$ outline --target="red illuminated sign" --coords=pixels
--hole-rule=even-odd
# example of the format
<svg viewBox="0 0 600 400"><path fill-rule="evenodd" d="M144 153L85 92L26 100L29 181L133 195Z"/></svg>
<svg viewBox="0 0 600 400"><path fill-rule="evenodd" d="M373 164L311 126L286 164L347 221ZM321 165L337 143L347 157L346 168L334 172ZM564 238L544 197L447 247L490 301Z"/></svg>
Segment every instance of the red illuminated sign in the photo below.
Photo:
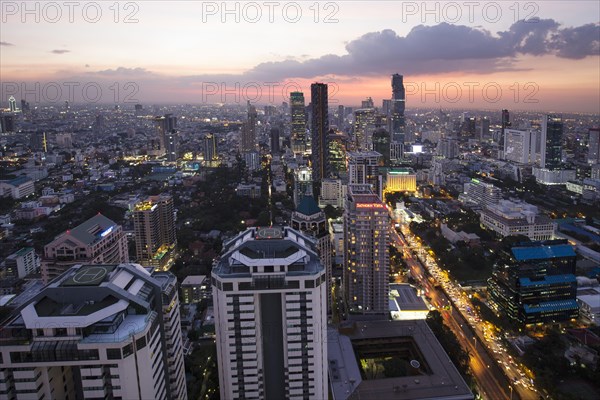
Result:
<svg viewBox="0 0 600 400"><path fill-rule="evenodd" d="M385 208L385 205L380 203L357 203L356 206L356 208Z"/></svg>

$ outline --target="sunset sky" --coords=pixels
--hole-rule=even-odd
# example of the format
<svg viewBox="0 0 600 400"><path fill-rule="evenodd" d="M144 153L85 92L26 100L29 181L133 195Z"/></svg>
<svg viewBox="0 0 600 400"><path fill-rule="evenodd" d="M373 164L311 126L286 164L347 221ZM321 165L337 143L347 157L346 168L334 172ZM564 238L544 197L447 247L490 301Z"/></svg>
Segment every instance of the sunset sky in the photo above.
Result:
<svg viewBox="0 0 600 400"><path fill-rule="evenodd" d="M598 112L600 108L600 7L597 1L486 2L414 2L387 1L297 2L228 2L227 7L234 12L225 15L222 2L180 1L149 1L127 2L80 2L72 11L60 1L55 8L37 2L28 2L31 12L26 14L21 2L2 1L0 12L0 78L2 89L0 106L5 107L10 94L30 101L55 99L60 102L68 99L66 82L77 82L74 101L82 103L81 87L91 82L102 87L100 102L187 103L195 104L252 100L261 104L286 100L286 92L298 89L304 91L308 102L311 81L330 82L330 103L351 106L370 95L380 107L382 99L391 97L390 74L403 73L407 89L407 107L449 107L577 112ZM23 96L22 87L33 88L34 93ZM64 93L55 94L56 86L63 87Z"/></svg>

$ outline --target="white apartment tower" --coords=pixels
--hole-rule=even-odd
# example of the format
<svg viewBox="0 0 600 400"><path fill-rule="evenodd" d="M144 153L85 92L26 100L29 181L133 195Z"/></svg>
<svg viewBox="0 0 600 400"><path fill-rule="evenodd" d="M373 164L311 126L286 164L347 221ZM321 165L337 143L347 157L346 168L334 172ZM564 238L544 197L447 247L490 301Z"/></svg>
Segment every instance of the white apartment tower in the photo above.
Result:
<svg viewBox="0 0 600 400"><path fill-rule="evenodd" d="M185 382L182 346L175 275L165 272L151 273L138 264L107 265L78 265L71 268L17 308L2 326L0 338L0 398L13 400L36 399L187 399Z"/></svg>
<svg viewBox="0 0 600 400"><path fill-rule="evenodd" d="M288 227L269 227L265 228L250 228L223 244L223 252L212 271L212 280L221 399L274 399L326 399L328 395L327 383L326 306L326 275L316 250L315 243L310 237Z"/></svg>
<svg viewBox="0 0 600 400"><path fill-rule="evenodd" d="M505 160L523 164L531 164L539 162L539 154L536 150L536 146L538 138L538 132L531 130L525 130L505 129L504 138L504 148L503 152Z"/></svg>

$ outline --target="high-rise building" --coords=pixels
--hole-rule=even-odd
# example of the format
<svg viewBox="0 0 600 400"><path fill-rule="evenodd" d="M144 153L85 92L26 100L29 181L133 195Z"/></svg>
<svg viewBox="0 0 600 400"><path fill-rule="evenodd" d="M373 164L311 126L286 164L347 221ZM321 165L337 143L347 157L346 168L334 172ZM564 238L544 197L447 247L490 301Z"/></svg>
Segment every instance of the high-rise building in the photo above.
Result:
<svg viewBox="0 0 600 400"><path fill-rule="evenodd" d="M211 133L207 133L204 138L204 148L203 155L205 163L210 163L217 160L217 155L216 136Z"/></svg>
<svg viewBox="0 0 600 400"><path fill-rule="evenodd" d="M101 214L98 214L74 228L70 229L58 236L51 242L44 247L44 253L41 264L42 279L46 283L57 277L74 265L83 263L88 264L115 264L128 262L128 249L126 236L121 226Z"/></svg>
<svg viewBox="0 0 600 400"><path fill-rule="evenodd" d="M25 113L30 111L30 103L23 99L21 99L21 112Z"/></svg>
<svg viewBox="0 0 600 400"><path fill-rule="evenodd" d="M361 106L361 108L365 109L368 108L375 108L373 100L371 97L366 98L368 99L362 101Z"/></svg>
<svg viewBox="0 0 600 400"><path fill-rule="evenodd" d="M390 166L390 140L391 140L389 132L384 128L378 128L373 132L372 137L372 150L379 153L383 156L385 166Z"/></svg>
<svg viewBox="0 0 600 400"><path fill-rule="evenodd" d="M490 205L497 205L502 199L502 190L498 187L494 186L493 184L487 183L477 179L471 179L471 181L464 184L464 192L459 196L459 200L469 207L472 207L478 209L485 209Z"/></svg>
<svg viewBox="0 0 600 400"><path fill-rule="evenodd" d="M391 126L392 143L395 143L404 145L405 137L405 118L404 114L405 110L405 89L403 83L403 76L399 74L394 74L392 77L392 103Z"/></svg>
<svg viewBox="0 0 600 400"><path fill-rule="evenodd" d="M1 327L0 344L0 380L4 398L11 399L134 399L187 399L176 278L168 272L150 273L138 264L113 264L95 265L81 264L73 267L36 293L13 313Z"/></svg>
<svg viewBox="0 0 600 400"><path fill-rule="evenodd" d="M304 196L295 210L292 214L291 223L292 228L301 232L315 239L317 248L321 263L325 269L327 281L326 289L327 297L327 309L330 313L332 300L331 296L332 270L332 253L331 242L325 213L320 209L312 196Z"/></svg>
<svg viewBox="0 0 600 400"><path fill-rule="evenodd" d="M460 147L457 139L453 137L448 137L446 138L440 138L437 147L437 154L445 158L451 159L458 158L459 154Z"/></svg>
<svg viewBox="0 0 600 400"><path fill-rule="evenodd" d="M489 118L485 117L481 119L480 132L480 140L484 140L489 138L490 134L490 122Z"/></svg>
<svg viewBox="0 0 600 400"><path fill-rule="evenodd" d="M373 108L363 108L354 111L354 139L357 150L369 150L372 146L372 134L375 129L377 111Z"/></svg>
<svg viewBox="0 0 600 400"><path fill-rule="evenodd" d="M313 180L319 187L321 179L328 177L328 172L326 163L327 141L327 136L329 132L328 107L328 88L327 84L321 83L313 83L311 86L311 102L312 118L311 122L312 150L312 157L311 157L313 172ZM320 190L317 187L316 191Z"/></svg>
<svg viewBox="0 0 600 400"><path fill-rule="evenodd" d="M247 121L243 124L241 134L242 134L241 141L241 151L254 151L256 148L256 128L258 116L255 105L254 107L248 100L247 105Z"/></svg>
<svg viewBox="0 0 600 400"><path fill-rule="evenodd" d="M163 270L168 270L175 261L177 240L176 239L175 219L173 199L170 195L159 195L157 196L151 196L145 200L137 203L134 207L133 217L135 240L137 262L145 266L153 266Z"/></svg>
<svg viewBox="0 0 600 400"><path fill-rule="evenodd" d="M9 108L10 112L15 112L17 111L17 107L16 98L15 100L14 96L10 96L8 99Z"/></svg>
<svg viewBox="0 0 600 400"><path fill-rule="evenodd" d="M534 163L537 161L536 145L537 137L537 132L533 130L525 130L505 129L504 134L504 150L503 152L505 160L523 164Z"/></svg>
<svg viewBox="0 0 600 400"><path fill-rule="evenodd" d="M364 152L348 152L348 184L369 184L374 193L381 199L383 190L383 178L380 173L380 169L383 165L383 155L375 151L366 151Z"/></svg>
<svg viewBox="0 0 600 400"><path fill-rule="evenodd" d="M165 134L165 138L166 148L165 148L167 160L169 162L177 162L177 156L178 138L176 130L172 130Z"/></svg>
<svg viewBox="0 0 600 400"><path fill-rule="evenodd" d="M346 302L351 313L367 314L387 314L389 310L388 300L389 296L389 215L387 209L378 196L374 194L369 185L357 185L349 184L345 203L344 224L344 237L345 249L343 283L343 290Z"/></svg>
<svg viewBox="0 0 600 400"><path fill-rule="evenodd" d="M515 322L526 324L567 321L578 317L578 305L576 299L576 291L577 285L575 274L576 253L566 240L556 240L552 241L522 243L511 249L508 263L499 263L488 281L489 291L491 298L501 312Z"/></svg>
<svg viewBox="0 0 600 400"><path fill-rule="evenodd" d="M392 100L390 99L383 99L382 102L382 113L388 117L390 117L392 113Z"/></svg>
<svg viewBox="0 0 600 400"><path fill-rule="evenodd" d="M326 272L320 261L313 239L288 227L270 227L266 228L250 228L223 244L223 252L212 271L213 298L221 399L326 399L328 395L326 321Z"/></svg>
<svg viewBox="0 0 600 400"><path fill-rule="evenodd" d="M38 131L31 134L30 144L33 151L47 152L47 136L46 132L42 131Z"/></svg>
<svg viewBox="0 0 600 400"><path fill-rule="evenodd" d="M270 131L270 147L271 153L272 155L279 154L280 152L280 131L278 127L272 127Z"/></svg>
<svg viewBox="0 0 600 400"><path fill-rule="evenodd" d="M0 133L5 133L14 132L15 130L14 116L9 114L3 115L0 114Z"/></svg>
<svg viewBox="0 0 600 400"><path fill-rule="evenodd" d="M347 174L347 169L346 164L347 154L348 136L340 131L334 132L331 129L327 140L327 145L328 147L326 157L330 177L337 178L345 177Z"/></svg>
<svg viewBox="0 0 600 400"><path fill-rule="evenodd" d="M503 144L504 142L505 129L510 128L511 126L510 118L510 114L508 110L503 108L501 116L501 133L498 144Z"/></svg>
<svg viewBox="0 0 600 400"><path fill-rule="evenodd" d="M464 137L471 138L475 137L476 133L476 118L474 117L465 116L463 119L463 122L461 127L461 131Z"/></svg>
<svg viewBox="0 0 600 400"><path fill-rule="evenodd" d="M347 186L343 184L341 179L328 178L321 181L321 190L319 198L319 207L325 207L328 205L338 208L343 207L344 203L345 190Z"/></svg>
<svg viewBox="0 0 600 400"><path fill-rule="evenodd" d="M600 163L600 128L590 128L589 131L588 145L587 162L592 165Z"/></svg>
<svg viewBox="0 0 600 400"><path fill-rule="evenodd" d="M4 267L8 276L21 279L31 274L39 271L40 267L40 259L32 247L25 247L8 256L4 262Z"/></svg>
<svg viewBox="0 0 600 400"><path fill-rule="evenodd" d="M338 107L337 118L337 126L339 130L343 130L344 129L345 121L345 109L343 105L339 105Z"/></svg>
<svg viewBox="0 0 600 400"><path fill-rule="evenodd" d="M313 186L312 171L309 167L303 166L305 167L299 167L294 173L294 187L293 198L296 208L300 203L303 197L308 196L313 196Z"/></svg>
<svg viewBox="0 0 600 400"><path fill-rule="evenodd" d="M541 168L551 170L556 170L561 169L562 163L562 146L563 124L561 116L551 115L545 115L542 120L541 141Z"/></svg>
<svg viewBox="0 0 600 400"><path fill-rule="evenodd" d="M155 117L154 121L157 133L159 144L159 155L163 155L167 153L169 149L167 149L170 134L176 131L177 127L177 118L171 114L166 114L161 117Z"/></svg>
<svg viewBox="0 0 600 400"><path fill-rule="evenodd" d="M304 154L307 148L306 119L305 105L304 94L301 92L290 92L291 114L291 133L292 149L295 154Z"/></svg>

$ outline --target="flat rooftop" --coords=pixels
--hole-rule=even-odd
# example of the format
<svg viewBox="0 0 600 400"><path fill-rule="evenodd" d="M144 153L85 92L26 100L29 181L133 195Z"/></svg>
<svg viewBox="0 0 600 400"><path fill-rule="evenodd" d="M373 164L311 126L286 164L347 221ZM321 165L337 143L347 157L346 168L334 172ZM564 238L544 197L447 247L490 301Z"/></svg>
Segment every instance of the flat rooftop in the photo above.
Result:
<svg viewBox="0 0 600 400"><path fill-rule="evenodd" d="M390 284L390 299L393 299L398 308L398 311L430 311L423 299L417 295L416 289L409 284Z"/></svg>
<svg viewBox="0 0 600 400"><path fill-rule="evenodd" d="M403 400L434 399L471 400L474 396L424 320L413 321L362 321L354 323L351 328L343 329L341 333L333 327L328 328L328 362L331 391L335 400L356 399L386 399ZM412 358L408 364L404 376L363 378L357 359L357 353L363 356L368 352L372 353L380 350L386 343L393 347L397 347L395 354L403 353L403 358Z"/></svg>
<svg viewBox="0 0 600 400"><path fill-rule="evenodd" d="M66 287L71 286L97 286L101 283L108 277L109 273L115 269L116 265L84 265L73 275L61 283L60 286Z"/></svg>
<svg viewBox="0 0 600 400"><path fill-rule="evenodd" d="M572 245L566 244L561 244L559 245L548 245L525 247L515 247L511 249L513 255L517 261L536 260L569 257L575 257L576 255Z"/></svg>

